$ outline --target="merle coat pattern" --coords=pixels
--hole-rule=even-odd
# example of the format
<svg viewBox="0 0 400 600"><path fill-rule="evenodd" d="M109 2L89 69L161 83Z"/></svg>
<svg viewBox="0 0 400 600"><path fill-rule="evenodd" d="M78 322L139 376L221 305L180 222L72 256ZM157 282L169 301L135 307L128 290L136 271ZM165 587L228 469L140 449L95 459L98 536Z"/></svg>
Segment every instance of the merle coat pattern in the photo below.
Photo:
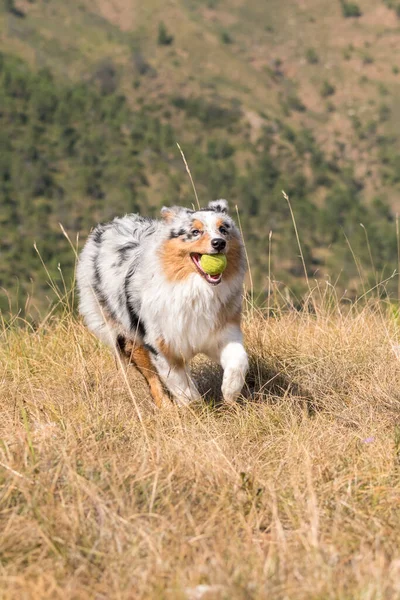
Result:
<svg viewBox="0 0 400 600"><path fill-rule="evenodd" d="M206 209L192 210L180 207L162 208L162 220L148 219L134 213L97 226L91 233L79 259L77 277L80 299L80 310L90 330L139 369L148 382L155 403L160 406L169 400L169 394L181 405L201 397L189 372L188 363L198 353L203 353L221 364L224 370L222 391L225 401L234 401L241 392L248 366L247 356L243 345L240 325L243 282L246 264L242 239L234 222L228 214L228 207L225 200L210 202ZM227 267L223 275L211 276L204 272L200 263L202 254L214 254L220 252L227 255Z"/></svg>

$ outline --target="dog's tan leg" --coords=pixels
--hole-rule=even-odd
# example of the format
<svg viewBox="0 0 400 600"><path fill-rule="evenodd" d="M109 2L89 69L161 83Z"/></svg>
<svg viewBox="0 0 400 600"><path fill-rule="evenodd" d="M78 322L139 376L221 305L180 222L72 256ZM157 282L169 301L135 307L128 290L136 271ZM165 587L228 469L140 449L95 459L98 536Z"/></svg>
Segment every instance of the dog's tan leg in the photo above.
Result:
<svg viewBox="0 0 400 600"><path fill-rule="evenodd" d="M157 345L160 352L154 359L158 372L165 386L174 398L178 405L187 405L192 401L200 399L201 395L197 389L195 384L191 377L188 367L185 364L183 359L172 352L166 343L160 338Z"/></svg>
<svg viewBox="0 0 400 600"><path fill-rule="evenodd" d="M159 408L166 404L170 404L170 400L163 388L161 381L155 368L151 361L150 354L148 350L143 347L138 347L133 349L131 356L131 360L146 380L149 386L151 394L156 405Z"/></svg>
<svg viewBox="0 0 400 600"><path fill-rule="evenodd" d="M170 404L170 400L164 389L163 385L155 367L152 363L149 350L141 346L135 347L122 336L118 336L117 343L117 348L127 364L131 364L137 368L137 369L145 379L149 387L153 399L157 407L160 408L164 405Z"/></svg>

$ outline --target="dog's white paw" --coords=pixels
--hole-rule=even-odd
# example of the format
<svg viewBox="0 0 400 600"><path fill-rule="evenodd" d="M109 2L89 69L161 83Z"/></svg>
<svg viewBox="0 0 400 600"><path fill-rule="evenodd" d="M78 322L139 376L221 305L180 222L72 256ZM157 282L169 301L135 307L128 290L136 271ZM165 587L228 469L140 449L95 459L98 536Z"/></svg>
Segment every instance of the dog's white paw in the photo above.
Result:
<svg viewBox="0 0 400 600"><path fill-rule="evenodd" d="M245 377L247 368L243 369L235 367L227 368L224 372L222 387L222 391L223 397L225 402L231 403L236 401L242 390L245 381Z"/></svg>
<svg viewBox="0 0 400 600"><path fill-rule="evenodd" d="M248 358L242 343L234 342L227 345L222 352L221 361L224 371L222 386L222 391L223 397L226 402L235 402L242 390L248 369Z"/></svg>

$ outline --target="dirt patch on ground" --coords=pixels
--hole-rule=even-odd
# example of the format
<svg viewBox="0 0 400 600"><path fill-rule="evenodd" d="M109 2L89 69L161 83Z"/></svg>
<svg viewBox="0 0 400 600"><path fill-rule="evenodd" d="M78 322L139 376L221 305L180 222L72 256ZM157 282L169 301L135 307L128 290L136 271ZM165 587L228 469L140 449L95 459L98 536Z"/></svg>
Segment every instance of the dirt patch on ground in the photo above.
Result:
<svg viewBox="0 0 400 600"><path fill-rule="evenodd" d="M259 135L261 129L266 123L264 119L259 115L255 112L250 110L245 111L245 116L251 126L251 137L252 141L255 141Z"/></svg>
<svg viewBox="0 0 400 600"><path fill-rule="evenodd" d="M368 11L362 18L363 23L366 24L375 26L379 24L381 26L390 28L394 28L399 26L399 21L394 10L390 10L384 5L377 2L377 6L371 10Z"/></svg>
<svg viewBox="0 0 400 600"><path fill-rule="evenodd" d="M124 31L127 31L133 28L135 24L135 19L137 12L136 7L136 3L132 0L128 2L125 0L96 0L88 4L89 8L94 12L96 12L109 21Z"/></svg>
<svg viewBox="0 0 400 600"><path fill-rule="evenodd" d="M230 26L236 24L239 19L234 15L225 11L217 11L209 8L205 8L202 12L204 19L208 21L217 22L224 26Z"/></svg>

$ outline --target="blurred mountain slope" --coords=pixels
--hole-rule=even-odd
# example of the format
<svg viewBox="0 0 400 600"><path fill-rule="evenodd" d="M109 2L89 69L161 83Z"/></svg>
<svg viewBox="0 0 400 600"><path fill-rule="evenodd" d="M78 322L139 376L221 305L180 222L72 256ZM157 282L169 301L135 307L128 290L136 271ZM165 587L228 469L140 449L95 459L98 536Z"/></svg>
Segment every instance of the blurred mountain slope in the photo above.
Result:
<svg viewBox="0 0 400 600"><path fill-rule="evenodd" d="M9 179L7 195L14 201L14 214L3 213L2 223L11 217L27 247L32 247L32 231L55 270L60 255L68 272L71 267L57 224L62 220L73 234L120 211L141 210L155 214L163 202L193 202L193 198L175 141L182 143L204 203L210 196L227 195L239 206L259 289L265 285L267 237L272 228L279 251L274 263L274 273L296 288L302 276L296 256L288 210L279 190L289 191L303 236L310 274L335 276L345 269L345 287L357 272L341 231L345 231L373 280L378 272L386 275L395 265L396 244L393 214L399 209L400 129L400 22L397 2L378 0L355 3L323 0L286 1L190 0L131 2L121 0L37 1L2 0L0 46L10 71L19 69L34 87L47 88L57 107L39 119L41 132L37 134L37 94L29 93L22 99L10 89L10 75L2 80L4 96L10 100L8 117L2 111L2 137L12 140L9 152L15 157L26 145L26 135L33 137L40 160L30 160L28 169L52 171L47 188L33 189L31 181L18 182L15 172ZM31 202L47 207L38 227L34 225L36 208L29 220L23 207ZM360 221L367 225L377 264L372 269L363 231L358 230ZM1 283L6 286L20 269L18 259L13 258ZM30 272L36 268L30 260L20 285L26 291ZM80 114L77 90L91 99ZM69 108L61 118L59 107L71 97ZM9 232L6 256L16 246ZM70 128L78 138L66 148ZM19 67L10 66L13 55L23 60ZM17 111L25 115L25 121L16 126ZM56 236L49 248L49 230ZM83 161L82 148L91 148Z"/></svg>

